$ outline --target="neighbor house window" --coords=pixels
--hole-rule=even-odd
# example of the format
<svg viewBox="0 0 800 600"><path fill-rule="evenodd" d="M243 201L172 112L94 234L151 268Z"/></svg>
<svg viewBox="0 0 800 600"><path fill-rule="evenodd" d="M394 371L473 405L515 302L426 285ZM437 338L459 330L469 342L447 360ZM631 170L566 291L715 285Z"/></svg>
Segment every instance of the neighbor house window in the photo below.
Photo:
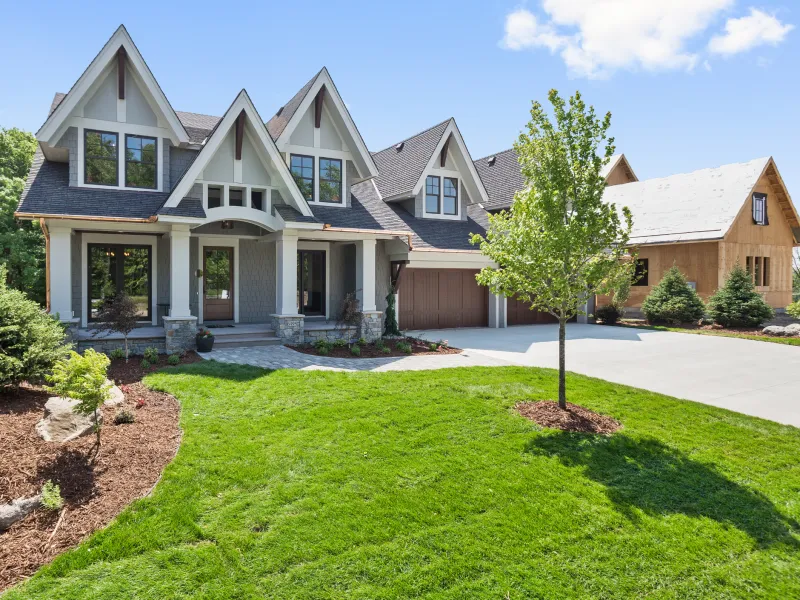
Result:
<svg viewBox="0 0 800 600"><path fill-rule="evenodd" d="M290 169L293 176L303 197L308 201L313 201L314 195L314 157L301 155L290 155Z"/></svg>
<svg viewBox="0 0 800 600"><path fill-rule="evenodd" d="M458 214L458 179L445 177L443 180L443 214L448 215L454 215Z"/></svg>
<svg viewBox="0 0 800 600"><path fill-rule="evenodd" d="M216 187L208 187L208 207L209 209L221 207L222 205L222 188Z"/></svg>
<svg viewBox="0 0 800 600"><path fill-rule="evenodd" d="M767 195L762 193L754 193L752 197L753 215L753 223L759 225L768 225L767 208Z"/></svg>
<svg viewBox="0 0 800 600"><path fill-rule="evenodd" d="M251 190L251 204L252 208L257 210L264 211L265 209L263 199L263 191Z"/></svg>
<svg viewBox="0 0 800 600"><path fill-rule="evenodd" d="M761 257L754 257L754 273L755 285L758 286L762 285L762 276L761 261Z"/></svg>
<svg viewBox="0 0 800 600"><path fill-rule="evenodd" d="M637 259L635 269L632 286L649 286L648 270L649 262L648 264L648 259Z"/></svg>
<svg viewBox="0 0 800 600"><path fill-rule="evenodd" d="M125 164L125 187L157 189L157 142L155 138L132 135L126 135Z"/></svg>
<svg viewBox="0 0 800 600"><path fill-rule="evenodd" d="M426 185L425 208L426 213L433 214L437 214L441 211L439 210L440 202L440 178L436 176L428 176L426 179Z"/></svg>
<svg viewBox="0 0 800 600"><path fill-rule="evenodd" d="M229 189L229 206L243 207L243 189Z"/></svg>
<svg viewBox="0 0 800 600"><path fill-rule="evenodd" d="M136 307L136 313L140 320L151 320L151 297L152 291L151 268L151 246L104 244L88 244L88 312L89 320L95 320L103 307L121 293L126 294L133 302Z"/></svg>
<svg viewBox="0 0 800 600"><path fill-rule="evenodd" d="M746 259L745 268L748 274L750 274L752 280L752 272L753 274L752 265L752 257L747 255Z"/></svg>
<svg viewBox="0 0 800 600"><path fill-rule="evenodd" d="M321 158L319 160L320 178L319 201L329 203L342 203L342 160Z"/></svg>
<svg viewBox="0 0 800 600"><path fill-rule="evenodd" d="M763 263L762 267L763 271L763 281L762 286L769 286L770 273L769 269L770 265L770 261L769 257L763 257Z"/></svg>
<svg viewBox="0 0 800 600"><path fill-rule="evenodd" d="M84 183L96 185L107 185L114 186L118 185L118 135L114 133L90 130L85 130L84 145Z"/></svg>

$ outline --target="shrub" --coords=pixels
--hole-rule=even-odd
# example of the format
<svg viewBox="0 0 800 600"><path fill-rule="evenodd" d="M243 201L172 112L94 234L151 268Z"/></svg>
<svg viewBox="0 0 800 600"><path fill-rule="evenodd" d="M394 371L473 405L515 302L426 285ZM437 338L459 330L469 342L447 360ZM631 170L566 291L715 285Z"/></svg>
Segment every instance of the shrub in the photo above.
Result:
<svg viewBox="0 0 800 600"><path fill-rule="evenodd" d="M595 310L595 318L601 321L605 324L610 325L616 324L621 316L622 316L621 311L616 305L612 304L599 307Z"/></svg>
<svg viewBox="0 0 800 600"><path fill-rule="evenodd" d="M172 366L176 366L180 364L181 359L179 355L177 354L172 354L168 356L167 360L168 364Z"/></svg>
<svg viewBox="0 0 800 600"><path fill-rule="evenodd" d="M361 348L358 344L354 344L350 349L352 355L356 356L360 356L361 354Z"/></svg>
<svg viewBox="0 0 800 600"><path fill-rule="evenodd" d="M363 337L360 337L357 341L357 343L359 346L363 346L367 344L367 340Z"/></svg>
<svg viewBox="0 0 800 600"><path fill-rule="evenodd" d="M714 322L725 327L757 327L774 316L774 311L756 290L750 275L738 262L729 273L723 286L714 293L710 298L707 305L709 313Z"/></svg>
<svg viewBox="0 0 800 600"><path fill-rule="evenodd" d="M149 369L151 367L151 363L146 359L142 359L141 364L140 362L140 367L145 370Z"/></svg>
<svg viewBox="0 0 800 600"><path fill-rule="evenodd" d="M786 313L795 318L800 318L800 301L796 301L786 307Z"/></svg>
<svg viewBox="0 0 800 600"><path fill-rule="evenodd" d="M72 350L68 359L62 359L55 365L53 374L47 377L51 385L45 386L47 390L61 397L75 399L79 403L72 409L81 414L89 414L94 413L96 426L97 444L100 445L100 428L98 416L99 407L110 397L111 384L107 380L107 369L110 363L108 357L91 349L87 349L82 356Z"/></svg>
<svg viewBox="0 0 800 600"><path fill-rule="evenodd" d="M110 359L114 360L118 360L126 358L125 357L125 351L121 348L114 348L109 354Z"/></svg>
<svg viewBox="0 0 800 600"><path fill-rule="evenodd" d="M318 339L320 340L315 341L313 345L317 351L321 353L324 351L325 355L329 352L331 348L331 344L327 340L323 339Z"/></svg>
<svg viewBox="0 0 800 600"><path fill-rule="evenodd" d="M438 351L439 347L439 344L436 342L430 342L428 345L429 350L432 351Z"/></svg>
<svg viewBox="0 0 800 600"><path fill-rule="evenodd" d="M144 351L143 356L148 362L153 363L157 363L159 359L159 353L157 348L153 347L147 347Z"/></svg>
<svg viewBox="0 0 800 600"><path fill-rule="evenodd" d="M703 317L705 309L703 302L694 290L687 283L685 278L677 267L673 265L665 274L661 281L656 285L645 299L642 305L643 312L650 323L664 323L668 324L695 323Z"/></svg>
<svg viewBox="0 0 800 600"><path fill-rule="evenodd" d="M343 338L336 338L332 343L333 347L338 348L342 348L346 346L347 346L347 340Z"/></svg>
<svg viewBox="0 0 800 600"><path fill-rule="evenodd" d="M385 354L389 354L391 352L391 348L387 346L382 346L380 349L381 352Z"/></svg>
<svg viewBox="0 0 800 600"><path fill-rule="evenodd" d="M119 293L111 301L103 304L96 318L99 324L97 329L93 335L97 335L102 332L109 331L116 332L122 334L124 338L124 348L126 362L129 358L128 341L128 335L135 328L139 318L138 309L135 303L129 296L124 293Z"/></svg>
<svg viewBox="0 0 800 600"><path fill-rule="evenodd" d="M125 410L121 410L115 414L114 421L116 425L126 424L130 424L135 422L135 415L129 411Z"/></svg>
<svg viewBox="0 0 800 600"><path fill-rule="evenodd" d="M41 491L41 503L47 510L59 510L63 505L63 499L61 495L60 486L53 483L50 479L43 484Z"/></svg>
<svg viewBox="0 0 800 600"><path fill-rule="evenodd" d="M322 356L324 356L328 355L330 351L328 346L322 346L317 348L317 353Z"/></svg>
<svg viewBox="0 0 800 600"><path fill-rule="evenodd" d="M412 352L412 347L410 343L403 341L401 341L396 344L396 349L406 354L411 354Z"/></svg>
<svg viewBox="0 0 800 600"><path fill-rule="evenodd" d="M39 380L52 370L54 363L67 356L68 348L64 345L65 333L60 323L42 310L36 302L29 300L23 292L6 287L6 268L0 264L0 388L9 385L17 385L25 380Z"/></svg>
<svg viewBox="0 0 800 600"><path fill-rule="evenodd" d="M374 343L375 347L380 350L384 348L386 344L382 338L378 338Z"/></svg>

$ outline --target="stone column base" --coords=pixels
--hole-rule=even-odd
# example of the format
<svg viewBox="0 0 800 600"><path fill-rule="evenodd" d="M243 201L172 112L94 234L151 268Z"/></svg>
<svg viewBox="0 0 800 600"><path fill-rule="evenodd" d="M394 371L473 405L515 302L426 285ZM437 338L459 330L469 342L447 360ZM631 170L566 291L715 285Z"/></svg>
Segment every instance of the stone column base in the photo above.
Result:
<svg viewBox="0 0 800 600"><path fill-rule="evenodd" d="M165 333L165 349L167 354L179 353L196 348L197 321L197 317L191 316L184 317L163 317Z"/></svg>
<svg viewBox="0 0 800 600"><path fill-rule="evenodd" d="M300 314L287 315L275 314L270 315L271 321L276 337L280 338L283 343L304 343L304 315Z"/></svg>
<svg viewBox="0 0 800 600"><path fill-rule="evenodd" d="M364 317L358 332L359 338L364 337L368 342L372 342L380 338L381 338L383 329L383 311L364 311L363 314Z"/></svg>

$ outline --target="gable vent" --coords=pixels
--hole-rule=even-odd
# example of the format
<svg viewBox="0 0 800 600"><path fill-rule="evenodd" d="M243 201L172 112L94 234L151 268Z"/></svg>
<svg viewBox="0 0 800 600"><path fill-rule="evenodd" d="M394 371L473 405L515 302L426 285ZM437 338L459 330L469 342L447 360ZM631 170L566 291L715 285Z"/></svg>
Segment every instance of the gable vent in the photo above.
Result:
<svg viewBox="0 0 800 600"><path fill-rule="evenodd" d="M399 152L403 150L404 146L404 142L400 142L395 146L395 150Z"/></svg>
<svg viewBox="0 0 800 600"><path fill-rule="evenodd" d="M280 116L282 113L285 107L283 106L279 108L276 114L276 116Z"/></svg>
<svg viewBox="0 0 800 600"><path fill-rule="evenodd" d="M488 166L494 166L494 165L496 161L496 156L492 156L488 158L487 162Z"/></svg>

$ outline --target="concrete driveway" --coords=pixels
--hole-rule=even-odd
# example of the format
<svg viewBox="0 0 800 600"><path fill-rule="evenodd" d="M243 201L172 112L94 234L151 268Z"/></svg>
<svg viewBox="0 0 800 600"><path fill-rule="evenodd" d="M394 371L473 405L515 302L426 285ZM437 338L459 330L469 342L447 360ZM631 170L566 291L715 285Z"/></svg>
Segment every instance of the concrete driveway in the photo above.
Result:
<svg viewBox="0 0 800 600"><path fill-rule="evenodd" d="M569 324L567 328L567 369L574 372L716 406L800 427L800 347L722 337L662 332L639 329L593 325ZM505 329L466 329L416 332L412 334L432 340L447 339L452 345L516 365L558 368L558 325L512 326Z"/></svg>

